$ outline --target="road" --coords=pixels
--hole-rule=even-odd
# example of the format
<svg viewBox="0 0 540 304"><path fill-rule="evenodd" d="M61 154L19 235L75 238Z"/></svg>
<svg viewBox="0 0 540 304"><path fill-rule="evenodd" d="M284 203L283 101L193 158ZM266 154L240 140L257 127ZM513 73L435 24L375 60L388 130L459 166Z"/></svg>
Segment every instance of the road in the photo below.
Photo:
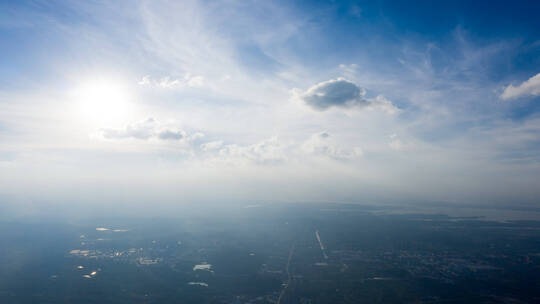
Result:
<svg viewBox="0 0 540 304"><path fill-rule="evenodd" d="M324 258L327 259L328 259L328 257L325 251L325 248L321 240L318 230L315 233L316 237L318 241Z"/></svg>
<svg viewBox="0 0 540 304"><path fill-rule="evenodd" d="M291 281L292 276L289 270L292 257L294 253L295 248L295 244L294 243L291 247L289 254L288 259L285 270L286 270L287 278L287 280L282 290L278 299L277 304L281 304L281 301L288 288Z"/></svg>

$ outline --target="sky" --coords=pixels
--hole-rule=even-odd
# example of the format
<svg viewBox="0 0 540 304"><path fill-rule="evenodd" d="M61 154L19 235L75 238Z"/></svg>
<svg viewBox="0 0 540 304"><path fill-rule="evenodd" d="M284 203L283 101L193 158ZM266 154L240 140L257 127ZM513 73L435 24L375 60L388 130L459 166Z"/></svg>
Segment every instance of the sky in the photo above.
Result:
<svg viewBox="0 0 540 304"><path fill-rule="evenodd" d="M235 202L258 202L431 203L540 207L540 7L535 1L206 1L0 1L0 203L4 212L57 212L55 208L72 207L126 208L216 202L225 205Z"/></svg>

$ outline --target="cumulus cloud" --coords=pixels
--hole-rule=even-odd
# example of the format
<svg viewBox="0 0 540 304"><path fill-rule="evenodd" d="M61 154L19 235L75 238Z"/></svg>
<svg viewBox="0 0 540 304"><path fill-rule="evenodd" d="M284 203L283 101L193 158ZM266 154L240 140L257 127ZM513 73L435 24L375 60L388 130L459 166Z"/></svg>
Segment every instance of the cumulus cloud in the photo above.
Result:
<svg viewBox="0 0 540 304"><path fill-rule="evenodd" d="M333 107L340 108L363 107L377 108L389 114L394 114L400 111L394 106L390 100L386 99L382 94L374 98L365 98L366 90L352 82L343 78L338 78L319 83L313 86L303 93L296 92L297 97L304 101L305 104L316 110L323 111Z"/></svg>
<svg viewBox="0 0 540 304"><path fill-rule="evenodd" d="M206 140L204 134L197 132L189 134L182 130L161 123L152 117L147 119L132 123L120 128L102 128L97 135L100 139L111 140L128 140L181 142L184 148L183 153L204 161L212 163L229 163L235 165L240 165L252 163L267 165L280 164L290 161L300 161L307 158L330 159L341 161L347 161L357 159L363 155L362 149L357 146L352 146L342 142L332 136L327 132L321 132L310 135L304 140L297 141L293 140L285 141L275 136L252 143L245 144L227 143L223 140Z"/></svg>
<svg viewBox="0 0 540 304"><path fill-rule="evenodd" d="M141 121L135 123L129 124L122 128L104 128L100 129L102 137L106 139L121 139L132 138L144 140L148 139L153 136L155 125L155 120L152 118L148 118L148 119Z"/></svg>
<svg viewBox="0 0 540 304"><path fill-rule="evenodd" d="M158 131L157 136L158 138L164 140L179 140L185 137L185 135L183 131L165 130L163 130L159 132Z"/></svg>
<svg viewBox="0 0 540 304"><path fill-rule="evenodd" d="M186 137L185 132L181 130L165 128L153 118L149 118L144 120L127 125L121 128L104 128L100 129L100 134L102 138L111 140L128 139L148 140L152 138L163 140L180 140Z"/></svg>
<svg viewBox="0 0 540 304"><path fill-rule="evenodd" d="M276 136L270 138L254 144L243 146L234 144L225 146L219 150L219 156L225 159L236 160L242 159L259 163L278 163L287 159L287 145L283 144Z"/></svg>
<svg viewBox="0 0 540 304"><path fill-rule="evenodd" d="M317 110L325 110L332 107L341 107L366 106L370 103L364 98L365 93L365 89L361 88L355 84L343 78L338 78L319 83L310 88L304 93L300 97L306 104Z"/></svg>
<svg viewBox="0 0 540 304"><path fill-rule="evenodd" d="M213 141L201 144L201 150L205 152L212 151L214 151L222 147L223 145L223 141L221 140L217 141Z"/></svg>
<svg viewBox="0 0 540 304"><path fill-rule="evenodd" d="M368 100L370 103L370 107L376 108L379 109L388 114L395 114L400 112L401 110L395 106L394 106L392 102L382 95L379 95L374 98Z"/></svg>
<svg viewBox="0 0 540 304"><path fill-rule="evenodd" d="M156 87L165 88L170 88L193 87L200 87L204 85L204 77L199 75L193 75L189 73L186 73L183 78L179 78L163 77L159 79L154 79L148 75L143 77L138 83L140 85Z"/></svg>
<svg viewBox="0 0 540 304"><path fill-rule="evenodd" d="M403 142L401 141L397 135L398 134L392 134L388 137L390 138L389 147L394 150L402 150L404 146Z"/></svg>
<svg viewBox="0 0 540 304"><path fill-rule="evenodd" d="M499 97L504 100L514 99L525 96L540 96L540 72L538 74L530 78L516 87L517 86L510 85L505 88L503 92Z"/></svg>
<svg viewBox="0 0 540 304"><path fill-rule="evenodd" d="M336 144L332 141L329 133L324 132L314 134L302 145L302 149L305 153L317 156L323 156L328 157L339 160L348 160L357 158L362 156L363 152L360 147L346 148Z"/></svg>
<svg viewBox="0 0 540 304"><path fill-rule="evenodd" d="M223 162L233 164L244 164L253 163L267 165L275 165L287 162L291 162L295 163L300 162L308 158L312 159L330 159L340 161L348 161L357 159L363 156L363 150L357 146L345 146L341 144L327 132L321 132L313 134L303 141L284 141L276 136L271 137L255 143L246 145L236 144L224 144L223 140L206 142L200 145L200 150L204 159L214 162Z"/></svg>

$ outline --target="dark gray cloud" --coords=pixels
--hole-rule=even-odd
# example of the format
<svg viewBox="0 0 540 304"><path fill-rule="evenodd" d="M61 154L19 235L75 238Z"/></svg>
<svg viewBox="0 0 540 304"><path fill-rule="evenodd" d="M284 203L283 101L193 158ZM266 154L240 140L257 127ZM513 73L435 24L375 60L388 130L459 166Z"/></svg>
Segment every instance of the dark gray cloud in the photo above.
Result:
<svg viewBox="0 0 540 304"><path fill-rule="evenodd" d="M360 87L354 83L343 78L338 78L319 83L313 86L303 93L295 95L315 110L324 111L332 107L341 108L353 108L351 107L376 109L384 112L388 114L396 114L402 110L394 106L392 102L382 95L371 98L365 98L366 90Z"/></svg>
<svg viewBox="0 0 540 304"><path fill-rule="evenodd" d="M319 83L309 89L303 94L301 95L301 99L308 105L317 110L325 110L332 107L341 107L366 106L370 104L370 102L364 98L365 92L366 90L343 78L338 78Z"/></svg>

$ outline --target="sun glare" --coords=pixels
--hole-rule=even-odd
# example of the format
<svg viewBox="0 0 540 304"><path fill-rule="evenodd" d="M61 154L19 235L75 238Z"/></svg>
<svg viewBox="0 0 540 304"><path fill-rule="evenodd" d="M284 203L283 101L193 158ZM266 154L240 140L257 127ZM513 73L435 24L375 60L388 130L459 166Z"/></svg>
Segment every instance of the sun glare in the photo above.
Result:
<svg viewBox="0 0 540 304"><path fill-rule="evenodd" d="M125 118L130 110L128 91L126 87L119 82L109 81L89 81L84 83L76 90L77 110L82 118L89 123L102 125L106 124L117 123Z"/></svg>

